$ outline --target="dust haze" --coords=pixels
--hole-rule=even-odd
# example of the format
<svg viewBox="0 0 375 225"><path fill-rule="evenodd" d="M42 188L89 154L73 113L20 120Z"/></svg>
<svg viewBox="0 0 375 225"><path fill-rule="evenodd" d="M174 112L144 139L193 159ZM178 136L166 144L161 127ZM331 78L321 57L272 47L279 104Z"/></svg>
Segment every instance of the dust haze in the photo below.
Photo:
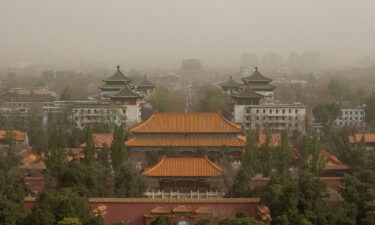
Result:
<svg viewBox="0 0 375 225"><path fill-rule="evenodd" d="M67 60L77 62L81 61L104 62L125 62L130 65L158 65L165 61L178 62L181 58L197 57L208 63L225 63L229 65L238 65L241 52L255 52L259 54L274 52L286 58L291 52L320 51L322 64L354 64L367 55L375 57L375 29L374 16L375 2L370 0L350 1L328 0L307 1L303 0L262 1L248 0L241 1L201 0L180 1L172 0L144 1L110 0L66 0L62 1L40 0L0 0L0 60L2 64L15 61L36 62L53 62Z"/></svg>

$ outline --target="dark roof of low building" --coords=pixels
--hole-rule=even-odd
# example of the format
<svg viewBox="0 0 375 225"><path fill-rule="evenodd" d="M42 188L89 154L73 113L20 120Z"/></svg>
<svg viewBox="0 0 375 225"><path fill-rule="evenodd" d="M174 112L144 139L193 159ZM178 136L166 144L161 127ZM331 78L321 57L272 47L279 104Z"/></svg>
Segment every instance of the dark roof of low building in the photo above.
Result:
<svg viewBox="0 0 375 225"><path fill-rule="evenodd" d="M250 86L250 87L255 90L272 90L276 89L276 87L267 83L253 83L248 85Z"/></svg>
<svg viewBox="0 0 375 225"><path fill-rule="evenodd" d="M27 94L21 94L6 92L5 94L0 97L3 101L10 102L51 102L56 101L56 97L53 96L49 94L33 94L35 93Z"/></svg>
<svg viewBox="0 0 375 225"><path fill-rule="evenodd" d="M241 79L245 82L270 82L273 80L264 76L259 72L257 67L255 67L255 71L249 76Z"/></svg>
<svg viewBox="0 0 375 225"><path fill-rule="evenodd" d="M102 89L113 90L120 89L125 86L123 85L113 85L105 84L101 86L98 88Z"/></svg>
<svg viewBox="0 0 375 225"><path fill-rule="evenodd" d="M146 74L144 77L144 79L140 84L139 82L138 86L146 86L155 87L155 84L148 80Z"/></svg>
<svg viewBox="0 0 375 225"><path fill-rule="evenodd" d="M112 96L110 97L113 98L139 98L140 96L131 90L130 89L128 85L125 85L120 91Z"/></svg>
<svg viewBox="0 0 375 225"><path fill-rule="evenodd" d="M257 93L252 89L248 86L247 86L238 92L232 95L233 98L246 98L259 99L263 97L263 95Z"/></svg>
<svg viewBox="0 0 375 225"><path fill-rule="evenodd" d="M219 86L224 87L238 87L241 85L235 81L234 80L232 76L230 76L228 81L224 83L219 84Z"/></svg>
<svg viewBox="0 0 375 225"><path fill-rule="evenodd" d="M115 73L110 77L103 81L119 81L130 82L131 80L131 79L125 76L120 70L120 66L117 66L117 69Z"/></svg>

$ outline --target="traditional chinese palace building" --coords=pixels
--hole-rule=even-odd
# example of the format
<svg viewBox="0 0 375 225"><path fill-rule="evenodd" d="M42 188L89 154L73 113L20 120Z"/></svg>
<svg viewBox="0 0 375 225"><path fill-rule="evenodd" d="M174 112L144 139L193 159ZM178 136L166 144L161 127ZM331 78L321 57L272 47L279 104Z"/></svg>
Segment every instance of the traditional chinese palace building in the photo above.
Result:
<svg viewBox="0 0 375 225"><path fill-rule="evenodd" d="M224 169L213 163L207 158L162 158L160 162L153 166L146 169L143 173L144 176L151 178L153 184L149 185L149 190L153 191L157 190L159 195L161 191L166 193L163 195L167 195L173 192L178 192L175 194L185 193L183 196L179 194L178 198L192 198L221 197L222 192L217 192L220 187L220 180L225 173ZM158 197L164 197L173 198L173 196L159 196ZM155 193L151 193L150 195L155 195ZM155 198L156 196L148 196Z"/></svg>
<svg viewBox="0 0 375 225"><path fill-rule="evenodd" d="M155 113L146 121L136 126L131 129L131 136L126 144L130 153L130 158L137 162L142 162L147 151L155 151L160 152L166 148L173 147L176 151L180 151L185 156L194 156L198 148L205 148L208 152L215 151L228 151L229 155L236 159L241 157L246 143L243 137L243 130L240 125L231 122L225 118L218 112L214 113Z"/></svg>
<svg viewBox="0 0 375 225"><path fill-rule="evenodd" d="M300 103L284 104L275 101L275 91L276 87L271 84L273 80L263 75L259 72L257 67L255 67L255 71L249 76L242 78L242 84L237 83L230 75L228 82L219 84L223 91L231 95L233 105L232 118L234 122L242 124L245 129L257 130L262 132L268 129L278 133L284 130L292 131L296 130L302 133L305 133L305 129L306 107Z"/></svg>

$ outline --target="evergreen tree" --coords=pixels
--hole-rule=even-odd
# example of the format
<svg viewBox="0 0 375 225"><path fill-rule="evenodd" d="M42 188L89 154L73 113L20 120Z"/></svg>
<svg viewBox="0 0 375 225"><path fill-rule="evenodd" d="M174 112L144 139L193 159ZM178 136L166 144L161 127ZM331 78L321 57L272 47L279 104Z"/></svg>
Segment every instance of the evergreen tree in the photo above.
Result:
<svg viewBox="0 0 375 225"><path fill-rule="evenodd" d="M137 171L135 171L131 164L129 162L125 162L121 164L119 169L115 176L115 193L117 197L142 197L144 192L146 191L146 186L145 184L139 175Z"/></svg>
<svg viewBox="0 0 375 225"><path fill-rule="evenodd" d="M291 159L292 155L291 153L290 144L288 136L288 132L285 130L284 130L281 135L281 141L279 149L277 150L277 154L278 158L276 161L276 167L278 174L282 175L283 176L288 176L289 174L289 169L291 165Z"/></svg>
<svg viewBox="0 0 375 225"><path fill-rule="evenodd" d="M255 136L253 132L249 131L247 136L247 140L245 156L240 168L237 173L234 177L232 185L225 197L250 197L252 194L250 187L250 183L251 179L255 174L256 169L256 165L255 142Z"/></svg>
<svg viewBox="0 0 375 225"><path fill-rule="evenodd" d="M61 221L65 218L77 218L81 220L89 218L89 208L88 199L80 196L76 193L68 189L63 189L58 191L48 190L43 191L38 197L36 202L32 209L27 218L27 224L33 225L34 224L57 224L58 221Z"/></svg>
<svg viewBox="0 0 375 225"><path fill-rule="evenodd" d="M72 101L73 99L73 97L71 91L68 87L65 87L64 91L63 92L60 97L60 100L63 101Z"/></svg>
<svg viewBox="0 0 375 225"><path fill-rule="evenodd" d="M311 147L311 140L308 136L304 136L306 137L303 137L303 142L302 147L300 152L300 156L299 169L300 171L304 171L309 169L309 164L308 160Z"/></svg>
<svg viewBox="0 0 375 225"><path fill-rule="evenodd" d="M86 143L85 141L86 145L84 148L84 156L85 154L84 162L88 164L91 164L94 160L95 162L95 144L93 139L93 135L92 134L91 129L88 128L86 131L85 137Z"/></svg>
<svg viewBox="0 0 375 225"><path fill-rule="evenodd" d="M54 177L57 178L61 175L66 166L67 160L67 156L65 150L64 152L65 143L64 136L61 131L60 129L55 129L51 134L48 140L48 150L45 154L45 158L46 158L45 162L47 167L48 172Z"/></svg>
<svg viewBox="0 0 375 225"><path fill-rule="evenodd" d="M268 177L271 175L273 164L273 153L271 145L272 137L270 132L268 130L266 133L266 138L264 143L262 147L261 148L261 159L262 173L264 177Z"/></svg>
<svg viewBox="0 0 375 225"><path fill-rule="evenodd" d="M165 216L158 216L155 221L151 222L151 224L149 225L173 225L173 224L169 217Z"/></svg>
<svg viewBox="0 0 375 225"><path fill-rule="evenodd" d="M310 163L311 167L311 171L315 176L319 176L319 175L324 168L325 163L324 160L322 153L321 155L321 150L322 148L319 140L317 136L313 136L310 143L311 143L310 148L311 146L311 161Z"/></svg>
<svg viewBox="0 0 375 225"><path fill-rule="evenodd" d="M247 135L246 147L244 159L242 163L241 167L248 171L246 172L252 176L254 176L257 170L258 163L257 162L256 149L255 145L256 141L256 137L254 133L251 131L249 131Z"/></svg>
<svg viewBox="0 0 375 225"><path fill-rule="evenodd" d="M113 139L111 147L111 160L113 169L115 173L116 174L120 168L120 167L127 159L127 152L125 144L125 134L124 130L122 126L118 126L120 127L116 127L113 135Z"/></svg>
<svg viewBox="0 0 375 225"><path fill-rule="evenodd" d="M59 224L57 225L80 225L82 224L78 218L65 218L57 223Z"/></svg>

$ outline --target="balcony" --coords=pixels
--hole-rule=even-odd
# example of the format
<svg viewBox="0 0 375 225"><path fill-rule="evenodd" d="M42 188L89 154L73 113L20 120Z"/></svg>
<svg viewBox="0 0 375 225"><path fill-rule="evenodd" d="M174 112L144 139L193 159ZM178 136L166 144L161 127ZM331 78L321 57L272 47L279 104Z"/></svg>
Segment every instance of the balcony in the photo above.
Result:
<svg viewBox="0 0 375 225"><path fill-rule="evenodd" d="M216 190L214 191L211 190L203 192L203 191L200 192L199 190L197 191L184 192L176 191L166 191L162 190L161 192L160 190L154 191L156 190L150 191L148 190L144 193L147 198L189 198L193 199L193 198L197 199L202 198L223 198L225 194L224 192L220 192Z"/></svg>

